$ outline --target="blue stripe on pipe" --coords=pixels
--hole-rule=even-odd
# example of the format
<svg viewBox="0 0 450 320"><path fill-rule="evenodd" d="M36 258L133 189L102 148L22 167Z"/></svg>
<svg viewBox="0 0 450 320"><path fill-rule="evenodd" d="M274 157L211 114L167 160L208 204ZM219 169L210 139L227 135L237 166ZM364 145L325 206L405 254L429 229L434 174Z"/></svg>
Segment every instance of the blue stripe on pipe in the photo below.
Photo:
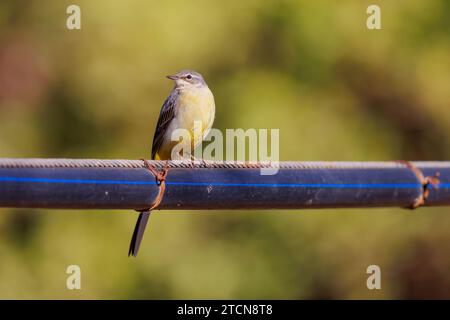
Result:
<svg viewBox="0 0 450 320"><path fill-rule="evenodd" d="M169 185L190 186L212 186L249 187L294 187L317 188L350 188L354 189L361 188L416 188L422 186L419 184L397 183L387 184L389 183L359 184L333 184L319 183L315 184L307 183L293 183L291 184L285 183L236 183L196 182L165 182Z"/></svg>
<svg viewBox="0 0 450 320"><path fill-rule="evenodd" d="M141 185L155 185L156 183L155 181L149 182L151 181L140 181L118 180L101 180L79 179L66 179L44 178L35 178L13 177L0 177L0 182L4 181L5 182L21 182L44 183L66 183L71 184L69 183L78 184L118 184Z"/></svg>
<svg viewBox="0 0 450 320"><path fill-rule="evenodd" d="M383 189L402 188L404 189L420 187L422 185L415 183L386 183L344 184L333 184L319 183L315 184L309 183L248 183L232 183L210 182L176 182L166 181L166 185L183 186L213 186L236 187L293 187L316 188L343 188L356 189L379 188ZM45 178L10 177L0 177L0 182L19 182L42 183L56 183L79 184L115 184L138 185L155 185L156 181L142 181L120 180L101 180L79 179L67 179ZM436 187L441 188L450 188L450 183L441 183Z"/></svg>

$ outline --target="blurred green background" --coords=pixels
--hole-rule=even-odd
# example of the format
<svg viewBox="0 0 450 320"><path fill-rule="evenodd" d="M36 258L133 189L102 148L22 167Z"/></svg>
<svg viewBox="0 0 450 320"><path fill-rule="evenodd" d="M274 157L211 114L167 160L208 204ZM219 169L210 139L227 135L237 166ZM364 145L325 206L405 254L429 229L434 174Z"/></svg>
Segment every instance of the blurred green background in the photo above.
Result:
<svg viewBox="0 0 450 320"><path fill-rule="evenodd" d="M217 108L215 128L280 128L280 160L441 160L450 159L450 2L445 0L354 1L147 1L143 0L121 1L30 1L2 0L0 4L0 157L140 158L149 155L153 132L161 104L173 86L164 76L189 67L202 73L215 95ZM378 209L224 212L158 212L152 216L138 259L127 258L127 250L137 214L131 211L0 210L0 298L349 298L450 298L450 210L446 208L422 208L416 211L397 209ZM66 267L72 263L81 266L83 290L66 290ZM77 3L81 8L82 30L66 30L66 6ZM366 29L366 9L369 4L381 5L382 31ZM366 268L375 263L382 269L382 290L368 291Z"/></svg>

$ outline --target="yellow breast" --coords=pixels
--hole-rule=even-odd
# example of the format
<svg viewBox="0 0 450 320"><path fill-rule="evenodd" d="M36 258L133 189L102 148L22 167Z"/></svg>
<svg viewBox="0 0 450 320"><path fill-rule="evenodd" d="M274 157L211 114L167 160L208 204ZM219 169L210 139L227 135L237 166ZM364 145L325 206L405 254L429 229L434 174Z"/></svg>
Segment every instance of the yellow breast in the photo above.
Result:
<svg viewBox="0 0 450 320"><path fill-rule="evenodd" d="M215 112L215 104L213 94L206 85L205 87L192 89L181 92L178 105L176 117L177 127L186 129L193 133L195 120L202 123L202 132L206 135L211 128L214 120Z"/></svg>
<svg viewBox="0 0 450 320"><path fill-rule="evenodd" d="M174 130L179 129L184 129L190 131L191 141L191 152L195 149L207 135L212 127L215 115L215 104L213 95L207 86L204 87L191 89L182 91L180 94L176 105L175 116L170 125L163 143L158 151L156 158L158 160L170 159L172 149L177 142L171 141L171 135ZM195 122L201 123L201 132L194 131L194 126ZM193 136L197 133L197 137Z"/></svg>

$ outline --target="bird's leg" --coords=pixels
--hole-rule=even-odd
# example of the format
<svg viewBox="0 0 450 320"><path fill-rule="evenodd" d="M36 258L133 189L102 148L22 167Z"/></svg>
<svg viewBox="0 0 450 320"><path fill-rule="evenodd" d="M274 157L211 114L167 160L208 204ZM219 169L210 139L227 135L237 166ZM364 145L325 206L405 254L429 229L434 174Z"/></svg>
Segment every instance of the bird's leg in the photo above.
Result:
<svg viewBox="0 0 450 320"><path fill-rule="evenodd" d="M194 168L195 168L195 164L194 162L198 160L191 154L190 153L191 167Z"/></svg>
<svg viewBox="0 0 450 320"><path fill-rule="evenodd" d="M191 156L191 160L194 161L200 161L203 165L203 166L207 168L211 168L211 164L208 163L207 160L206 160L202 158L199 158L201 159L194 157L192 154Z"/></svg>
<svg viewBox="0 0 450 320"><path fill-rule="evenodd" d="M213 167L211 163L207 162L209 161L202 158L201 160L203 164L206 168L211 168Z"/></svg>

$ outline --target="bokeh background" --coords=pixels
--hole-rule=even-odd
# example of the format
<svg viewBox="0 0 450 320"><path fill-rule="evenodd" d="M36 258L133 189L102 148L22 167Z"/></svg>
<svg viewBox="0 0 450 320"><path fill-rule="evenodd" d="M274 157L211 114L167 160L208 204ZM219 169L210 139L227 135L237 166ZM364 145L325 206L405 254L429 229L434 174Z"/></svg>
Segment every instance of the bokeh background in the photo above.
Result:
<svg viewBox="0 0 450 320"><path fill-rule="evenodd" d="M149 155L153 132L161 104L173 85L164 76L188 67L203 73L215 95L217 108L215 128L280 128L280 160L441 160L450 159L450 2L445 0L348 1L156 1L134 0L59 1L1 0L0 5L0 157L140 158ZM137 260L126 257L137 214L131 211L23 210L0 209L0 298L277 298L297 299L310 298L450 298L450 210L446 208L424 208L414 211L399 209L377 209L225 212L160 212L153 215ZM82 267L82 291L66 290L66 267L72 263ZM82 30L66 30L66 6L77 3L81 8ZM379 4L382 11L382 31L366 29L367 5ZM366 268L373 263L382 268L382 290L368 291Z"/></svg>

